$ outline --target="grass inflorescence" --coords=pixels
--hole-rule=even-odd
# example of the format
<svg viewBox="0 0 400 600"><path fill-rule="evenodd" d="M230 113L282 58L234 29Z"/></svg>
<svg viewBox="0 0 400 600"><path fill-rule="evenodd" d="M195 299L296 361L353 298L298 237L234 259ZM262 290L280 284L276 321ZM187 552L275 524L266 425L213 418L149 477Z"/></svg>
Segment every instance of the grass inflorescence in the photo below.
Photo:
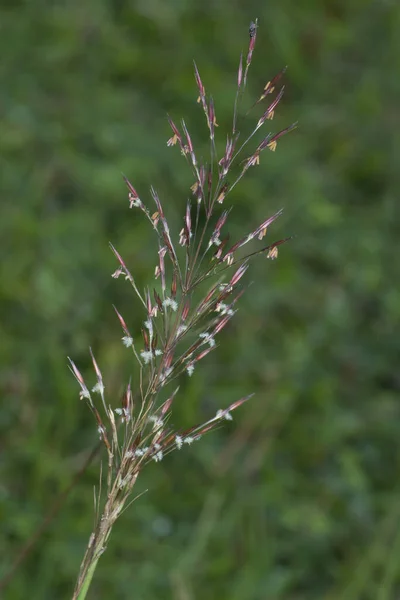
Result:
<svg viewBox="0 0 400 600"><path fill-rule="evenodd" d="M105 551L113 525L132 499L133 488L143 468L151 461L159 462L172 450L179 450L195 442L224 421L232 419L232 412L251 397L246 396L219 410L207 421L179 431L170 426L169 417L175 402L179 401L179 387L176 382L182 375L191 377L201 360L216 349L218 336L236 314L238 301L244 291L242 280L252 259L259 255L276 260L279 246L291 238L281 239L247 252L246 245L253 241L261 241L282 210L266 218L233 244L226 232L230 211L225 208L229 195L250 168L259 164L261 154L266 150L275 151L279 139L296 126L291 126L277 133L267 133L250 153L245 152L254 135L271 119L283 95L284 88L277 89L285 69L265 84L260 96L246 114L256 105L266 103L266 108L249 135L242 143L238 123L238 108L242 100L256 42L258 21L250 25L248 50L245 60L240 56L231 131L227 136L223 155L217 153L216 138L217 117L213 98L208 96L196 64L194 68L199 103L204 113L210 141L210 155L208 164L199 160L186 123L182 120L179 126L168 116L172 134L166 145L178 148L193 174L192 197L183 208L183 223L179 233L171 230L158 191L150 189L155 211L151 210L129 180L124 177L128 190L129 209L143 213L156 235L158 255L152 283L144 290L140 290L127 264L116 248L111 244L117 263L113 278L123 277L130 283L144 311L140 348L136 343L124 316L114 307L123 334L122 342L132 354L136 367L131 381L127 383L121 406L113 407L107 402L102 373L92 352L91 356L96 379L95 387L87 386L77 366L70 360L71 369L80 387L80 398L86 401L95 418L98 433L106 449L108 460L105 482L101 480L95 504L95 523L80 570L73 598L81 600L85 597L100 556ZM233 183L229 183L229 176L234 165L237 173Z"/></svg>

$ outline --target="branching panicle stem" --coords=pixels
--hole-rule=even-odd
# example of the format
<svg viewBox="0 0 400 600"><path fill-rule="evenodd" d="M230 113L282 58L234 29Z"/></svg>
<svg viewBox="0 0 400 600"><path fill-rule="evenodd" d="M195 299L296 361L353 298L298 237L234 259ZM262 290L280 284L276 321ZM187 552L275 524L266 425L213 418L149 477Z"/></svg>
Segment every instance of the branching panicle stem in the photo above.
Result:
<svg viewBox="0 0 400 600"><path fill-rule="evenodd" d="M70 360L71 370L80 387L80 398L85 400L94 415L99 436L107 451L108 463L105 491L102 495L102 472L95 504L96 522L84 556L73 596L74 600L84 600L99 560L106 548L114 523L130 503L134 485L143 468L151 461L160 462L167 453L191 444L226 420L232 420L231 412L248 400L250 396L238 400L226 409L219 409L214 417L185 431L172 429L167 422L178 391L164 393L164 388L181 374L192 376L197 364L217 347L216 338L235 315L235 305L243 293L242 280L253 257L260 255L275 259L280 246L290 238L283 239L243 255L238 253L245 244L263 238L281 211L267 218L250 232L232 245L225 231L230 211L225 208L217 214L217 210L251 166L258 165L263 149L275 150L278 139L294 127L290 127L274 135L268 134L247 159L232 186L228 182L228 176L232 165L267 119L271 119L283 93L282 88L237 151L239 135L237 127L239 112L256 41L258 24L257 20L249 26L250 41L246 59L240 58L231 131L227 137L224 155L219 160L215 138L217 123L214 102L208 95L195 63L195 77L201 105L205 115L210 139L210 161L208 165L199 163L191 135L183 119L180 128L168 117L173 136L167 141L168 146L178 145L192 171L195 181L192 189L196 203L195 217L191 201L187 201L179 236L170 229L163 205L156 191L151 187L151 194L158 210L152 215L129 180L124 177L129 193L129 207L144 212L158 238L158 259L154 274L159 283L140 291L126 263L114 246L110 245L119 265L113 278L122 276L129 281L146 313L141 334L143 349L138 348L123 316L115 309L124 336L121 341L127 348L131 347L136 361L137 389L133 391L129 382L120 407L111 407L106 400L103 378L98 362L90 349L97 384L91 389L74 363ZM283 72L267 83L255 106L273 91ZM211 277L214 282L204 297L195 298L200 285ZM226 272L235 264L236 268L225 280ZM101 402L95 403L94 394L100 394Z"/></svg>

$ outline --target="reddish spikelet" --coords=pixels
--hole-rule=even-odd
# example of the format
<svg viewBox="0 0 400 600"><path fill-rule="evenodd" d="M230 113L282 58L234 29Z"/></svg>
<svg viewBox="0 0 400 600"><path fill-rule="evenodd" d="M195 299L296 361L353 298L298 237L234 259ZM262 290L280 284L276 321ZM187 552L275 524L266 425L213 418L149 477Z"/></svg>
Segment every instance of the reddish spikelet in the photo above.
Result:
<svg viewBox="0 0 400 600"><path fill-rule="evenodd" d="M182 137L178 129L170 117L168 115L168 120L171 128L174 134L167 142L167 145L170 146L175 145L178 141L180 146L182 153L184 153L184 148L182 140Z"/></svg>
<svg viewBox="0 0 400 600"><path fill-rule="evenodd" d="M134 198L139 198L139 196L137 192L133 186L127 178L123 175L123 178L130 192Z"/></svg>
<svg viewBox="0 0 400 600"><path fill-rule="evenodd" d="M247 240L240 245L244 245L248 240L255 238L253 237L258 237L258 239L263 239L261 238L265 236L268 226L272 224L278 217L282 215L284 209L280 209L277 213L270 217L266 220L250 234L249 235L246 239Z"/></svg>
<svg viewBox="0 0 400 600"><path fill-rule="evenodd" d="M80 372L73 361L69 358L67 359L69 360L71 367L71 369L74 375L81 387L87 389L86 385L82 376Z"/></svg>
<svg viewBox="0 0 400 600"><path fill-rule="evenodd" d="M222 187L218 195L217 200L221 205L225 199L225 197L229 190L229 184L227 181Z"/></svg>
<svg viewBox="0 0 400 600"><path fill-rule="evenodd" d="M201 79L200 76L196 63L194 62L195 77L197 85L199 92L199 96L197 100L197 102L202 104L203 109L207 118L207 123L209 122L208 119L208 111L206 99L205 89Z"/></svg>
<svg viewBox="0 0 400 600"><path fill-rule="evenodd" d="M158 213L161 219L165 221L165 217L163 209L158 195L155 189L151 186L150 190L153 198L156 204Z"/></svg>
<svg viewBox="0 0 400 600"><path fill-rule="evenodd" d="M185 301L184 307L182 313L182 321L185 321L189 313L190 307L190 301L189 299Z"/></svg>
<svg viewBox="0 0 400 600"><path fill-rule="evenodd" d="M268 94L270 94L274 91L275 87L278 82L282 77L286 71L287 70L287 66L285 66L277 75L273 77L271 81L267 82L267 83L264 87L263 93L258 102L259 102L265 98Z"/></svg>
<svg viewBox="0 0 400 600"><path fill-rule="evenodd" d="M239 90L242 84L243 74L243 56L241 52L240 58L238 71L237 84Z"/></svg>
<svg viewBox="0 0 400 600"><path fill-rule="evenodd" d="M217 198L217 202L221 204L224 200L229 189L229 184L227 183L223 185L219 193Z"/></svg>
<svg viewBox="0 0 400 600"><path fill-rule="evenodd" d="M155 301L159 310L162 315L163 312L163 307L161 299L159 295L155 289L153 291Z"/></svg>
<svg viewBox="0 0 400 600"><path fill-rule="evenodd" d="M170 397L168 399L162 406L161 411L161 415L164 416L170 409L176 395L179 390L179 387L177 387Z"/></svg>
<svg viewBox="0 0 400 600"><path fill-rule="evenodd" d="M194 167L198 166L197 165L197 161L195 155L191 138L186 126L185 122L182 119L182 125L185 135L186 138L188 151L191 157L191 160Z"/></svg>
<svg viewBox="0 0 400 600"><path fill-rule="evenodd" d="M196 433L197 437L203 436L203 435L212 430L215 428L215 423L212 423L210 424L198 427Z"/></svg>
<svg viewBox="0 0 400 600"><path fill-rule="evenodd" d="M228 251L225 255L222 260L228 263L228 265L233 263L234 258L234 254L236 250L237 250L253 239L257 236L260 239L265 236L268 226L278 218L284 211L281 209L271 217L270 217L252 232L234 244Z"/></svg>
<svg viewBox="0 0 400 600"><path fill-rule="evenodd" d="M94 406L93 411L94 414L99 428L104 429L106 429L105 428L102 421L101 417L97 409Z"/></svg>
<svg viewBox="0 0 400 600"><path fill-rule="evenodd" d="M80 386L81 390L79 397L81 399L86 398L91 406L92 406L92 402L91 400L90 393L80 372L73 361L68 357L68 360L70 364L70 368L77 381Z"/></svg>
<svg viewBox="0 0 400 600"><path fill-rule="evenodd" d="M159 198L157 193L153 187L151 187L151 193L156 204L158 209L158 212L160 216L164 230L162 234L163 239L171 258L173 264L176 269L177 267L177 259L175 251L172 242L167 221ZM160 271L162 275L161 265L160 266Z"/></svg>
<svg viewBox="0 0 400 600"><path fill-rule="evenodd" d="M265 85L262 93L260 97L252 106L247 112L246 114L248 114L252 108L261 102L265 99L267 95L271 94L274 91L276 83L279 81L285 72L287 68L288 67L284 67L274 78Z"/></svg>
<svg viewBox="0 0 400 600"><path fill-rule="evenodd" d="M234 138L227 137L226 147L224 156L220 159L219 164L221 168L220 179L223 179L227 174L231 165L233 154L238 139L238 135Z"/></svg>
<svg viewBox="0 0 400 600"><path fill-rule="evenodd" d="M278 253L274 253L274 249L276 249L281 245L293 239L293 236L291 236L278 241L277 241L262 249L261 252L267 252L268 254L267 253L268 258L276 258Z"/></svg>
<svg viewBox="0 0 400 600"><path fill-rule="evenodd" d="M214 295L217 290L219 286L218 282L217 284L213 285L205 297L200 303L198 307L197 306L196 314L200 314L203 310L206 305L207 305Z"/></svg>
<svg viewBox="0 0 400 600"><path fill-rule="evenodd" d="M168 233L164 231L163 234L164 243L165 243L167 251L172 255L173 255L172 242L171 244L170 237L166 234Z"/></svg>
<svg viewBox="0 0 400 600"><path fill-rule="evenodd" d="M248 269L248 263L243 263L237 270L232 277L229 284L232 287L238 283Z"/></svg>
<svg viewBox="0 0 400 600"><path fill-rule="evenodd" d="M221 215L218 220L215 227L210 239L209 243L209 247L213 244L220 246L221 244L221 240L219 239L221 230L227 219L229 212L228 210L225 210Z"/></svg>
<svg viewBox="0 0 400 600"><path fill-rule="evenodd" d="M122 258L113 245L110 242L110 246L114 254L119 262L127 278L132 282L134 281L133 277L131 274Z"/></svg>
<svg viewBox="0 0 400 600"><path fill-rule="evenodd" d="M262 141L259 145L254 153L249 158L244 161L245 164L241 176L245 173L250 166L258 165L260 158L260 154L265 148L269 148L271 151L275 151L278 139L284 135L288 133L297 127L297 123L295 123L274 135L268 134Z"/></svg>
<svg viewBox="0 0 400 600"><path fill-rule="evenodd" d="M198 425L194 426L193 426L185 430L180 432L181 437L185 438L190 436L198 430L200 426Z"/></svg>
<svg viewBox="0 0 400 600"><path fill-rule="evenodd" d="M197 362L201 360L203 358L215 348L215 346L211 347L208 347L201 352L196 356L195 361Z"/></svg>
<svg viewBox="0 0 400 600"><path fill-rule="evenodd" d="M179 236L179 244L182 246L188 246L189 244L189 238L186 226L185 224L184 226L181 230Z"/></svg>
<svg viewBox="0 0 400 600"><path fill-rule="evenodd" d="M245 164L243 168L242 175L252 166L258 165L259 164L259 160L260 150L258 147L257 149L249 158L245 160Z"/></svg>
<svg viewBox="0 0 400 600"><path fill-rule="evenodd" d="M176 254L173 247L171 239L169 233L169 231L164 231L162 235L165 244L168 252L170 256L172 264L173 264L175 269L177 269L177 265L178 265Z"/></svg>
<svg viewBox="0 0 400 600"><path fill-rule="evenodd" d="M110 245L111 247L113 252L117 258L125 272L128 270L125 264L125 263L120 255L111 243Z"/></svg>
<svg viewBox="0 0 400 600"><path fill-rule="evenodd" d="M205 89L200 76L196 63L194 62L195 77L199 92L199 93L200 98L198 100L199 103L200 99L201 98L205 97Z"/></svg>
<svg viewBox="0 0 400 600"><path fill-rule="evenodd" d="M220 261L223 259L221 258L224 252L226 246L229 241L230 237L229 234L222 239L220 244L218 247L218 249L214 255L214 258L219 261Z"/></svg>
<svg viewBox="0 0 400 600"><path fill-rule="evenodd" d="M248 158L244 162L245 164L242 172L242 176L247 169L251 166L259 165L261 151L270 146L271 139L272 137L270 132L261 142L253 154Z"/></svg>
<svg viewBox="0 0 400 600"><path fill-rule="evenodd" d="M273 249L289 241L289 240L293 239L293 236L291 236L275 242L256 251L249 254L245 257L247 259L253 256L265 253L271 253L275 254L272 258L277 258L275 253L273 253ZM267 257L271 259L271 255Z"/></svg>
<svg viewBox="0 0 400 600"><path fill-rule="evenodd" d="M136 190L126 177L123 174L123 178L129 190L129 200L130 208L137 206L143 208L143 205Z"/></svg>
<svg viewBox="0 0 400 600"><path fill-rule="evenodd" d="M236 242L228 251L225 255L222 260L228 264L229 265L233 263L234 257L234 253L242 244L243 240L239 240L241 241Z"/></svg>
<svg viewBox="0 0 400 600"><path fill-rule="evenodd" d="M220 233L223 226L226 222L229 212L229 210L224 210L220 217L219 218L215 227L213 235L215 235L215 233L218 237Z"/></svg>
<svg viewBox="0 0 400 600"><path fill-rule="evenodd" d="M185 222L187 231L187 234L190 240L191 234L191 212L190 203L188 200L186 208Z"/></svg>
<svg viewBox="0 0 400 600"><path fill-rule="evenodd" d="M168 115L168 120L171 127L174 133L174 135L178 138L176 139L181 139L181 135L178 129L170 117Z"/></svg>
<svg viewBox="0 0 400 600"><path fill-rule="evenodd" d="M159 266L161 278L161 279L162 290L164 294L166 289L165 268L165 263L164 258L167 251L167 247L161 247L158 253L159 255Z"/></svg>
<svg viewBox="0 0 400 600"><path fill-rule="evenodd" d="M141 331L143 339L144 345L146 351L149 351L150 347L150 342L149 337L146 330L143 328L142 327Z"/></svg>
<svg viewBox="0 0 400 600"><path fill-rule="evenodd" d="M113 307L117 315L120 322L122 328L125 334L129 337L131 337L131 335L123 318L114 305Z"/></svg>
<svg viewBox="0 0 400 600"><path fill-rule="evenodd" d="M209 113L208 118L210 134L210 139L212 140L214 139L215 129L218 125L216 121L215 109L214 104L213 98L210 98L209 107Z"/></svg>
<svg viewBox="0 0 400 600"><path fill-rule="evenodd" d="M174 442L177 434L175 433L177 432L172 432L174 433L170 433L164 437L162 443L162 447L164 451L170 448L171 446Z"/></svg>
<svg viewBox="0 0 400 600"><path fill-rule="evenodd" d="M187 203L183 229L180 232L180 237L179 242L181 246L189 246L191 237L192 236L191 229L191 217L190 202L188 201Z"/></svg>
<svg viewBox="0 0 400 600"><path fill-rule="evenodd" d="M150 292L148 289L146 292L146 301L148 317L150 317L154 316L153 313L153 309L151 301Z"/></svg>
<svg viewBox="0 0 400 600"><path fill-rule="evenodd" d="M277 143L277 140L288 133L293 130L297 127L297 123L295 123L282 130L270 138L267 144L261 148L268 147L271 151L275 151Z"/></svg>
<svg viewBox="0 0 400 600"><path fill-rule="evenodd" d="M173 350L170 350L166 355L164 361L164 366L167 371L171 366L173 361L174 355L174 354Z"/></svg>
<svg viewBox="0 0 400 600"><path fill-rule="evenodd" d="M175 269L173 272L173 276L171 286L171 298L174 299L176 298L177 290L177 272Z"/></svg>
<svg viewBox="0 0 400 600"><path fill-rule="evenodd" d="M239 407L246 402L251 398L255 395L254 394L250 394L236 401L229 406L226 410L228 412L230 412L234 410Z"/></svg>
<svg viewBox="0 0 400 600"><path fill-rule="evenodd" d="M131 384L129 381L125 394L123 395L122 402L122 407L124 416L126 420L128 420L132 414L133 404L133 400L131 388Z"/></svg>
<svg viewBox="0 0 400 600"><path fill-rule="evenodd" d="M89 348L92 360L93 365L96 375L97 380L99 385L102 386L103 386L103 382L102 375L94 356L91 348Z"/></svg>
<svg viewBox="0 0 400 600"><path fill-rule="evenodd" d="M199 171L195 173L199 176L196 182L190 188L194 195L197 199L198 204L200 204L202 199L204 199L204 188L206 176L206 171L204 166L202 165L199 170Z"/></svg>
<svg viewBox="0 0 400 600"><path fill-rule="evenodd" d="M258 129L267 119L272 119L274 115L274 111L276 107L280 101L284 93L284 86L283 86L277 96L267 109L259 120L256 128Z"/></svg>
<svg viewBox="0 0 400 600"><path fill-rule="evenodd" d="M226 315L219 321L214 330L212 333L212 337L215 337L227 324L231 318L231 316L230 315Z"/></svg>

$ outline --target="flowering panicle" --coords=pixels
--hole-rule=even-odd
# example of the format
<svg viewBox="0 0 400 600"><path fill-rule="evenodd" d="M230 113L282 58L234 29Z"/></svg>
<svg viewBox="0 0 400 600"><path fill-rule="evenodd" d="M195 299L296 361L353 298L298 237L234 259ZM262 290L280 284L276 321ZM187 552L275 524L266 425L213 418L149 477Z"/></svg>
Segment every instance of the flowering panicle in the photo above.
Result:
<svg viewBox="0 0 400 600"><path fill-rule="evenodd" d="M250 24L248 54L241 56L237 76L237 87L231 132L227 133L224 154L218 155L216 141L217 123L214 99L208 95L195 63L194 72L198 93L197 100L205 114L210 140L210 161L202 164L196 155L192 138L184 120L178 126L168 115L168 121L173 135L166 141L168 146L178 146L192 172L194 201L187 200L180 226L177 230L169 225L167 203L163 205L156 190L151 186L150 194L155 204L155 213L151 213L129 180L124 175L130 209L139 208L149 221L156 234L158 255L154 271L155 281L153 286L140 290L125 260L114 246L110 245L118 263L112 278L125 278L130 284L144 309L141 336L133 336L120 312L114 308L123 333L122 344L132 350L137 363L118 407L112 408L106 401L106 389L102 373L90 348L95 380L93 387L88 386L74 362L70 360L70 368L80 388L79 397L85 399L94 416L98 433L107 451L108 465L104 510L98 520L82 566L75 594L82 589L91 567L104 549L113 524L124 508L142 468L150 462L160 462L170 451L190 445L223 422L232 420L232 412L251 397L247 396L222 409L207 421L183 431L170 426L170 414L178 398L179 386L171 393L166 387L180 376L193 376L198 364L219 346L219 336L237 312L236 304L244 292L243 281L253 257L263 255L270 259L277 259L279 247L291 238L284 238L245 254L240 250L252 240L255 244L264 238L283 210L277 211L232 245L228 230L231 209L225 207L233 189L252 165L259 165L261 152L266 148L275 151L279 139L294 128L296 123L276 133L267 133L245 159L242 154L254 135L274 114L283 97L283 86L253 126L252 132L239 148L238 105L243 99L243 94L256 43L258 24L257 19ZM283 70L266 84L254 107L272 94L283 74ZM232 167L243 164L232 184L227 181ZM208 290L204 294L203 285L210 279ZM94 394L99 394L101 401L97 407Z"/></svg>

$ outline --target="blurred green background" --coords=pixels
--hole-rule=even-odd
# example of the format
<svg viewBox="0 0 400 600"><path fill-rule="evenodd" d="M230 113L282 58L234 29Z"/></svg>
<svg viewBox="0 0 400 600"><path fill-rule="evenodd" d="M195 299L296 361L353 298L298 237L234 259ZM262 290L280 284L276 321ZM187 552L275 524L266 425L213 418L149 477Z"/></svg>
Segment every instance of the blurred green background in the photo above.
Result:
<svg viewBox="0 0 400 600"><path fill-rule="evenodd" d="M220 348L204 360L191 379L183 381L172 419L178 427L202 420L247 393L255 392L255 398L235 413L235 420L192 447L144 470L137 491L149 490L118 521L88 597L142 600L268 600L394 600L400 596L400 294L399 281L400 5L393 0L270 0L202 0L128 0L44 1L7 0L0 7L0 78L1 244L0 279L1 573L4 577L20 549L78 471L97 439L95 426L66 364L69 354L94 384L87 348L92 345L115 405L130 373L130 359L120 340L121 332L111 305L116 304L134 332L139 330L144 314L125 282L109 277L116 264L107 243L113 241L142 285L152 282L157 250L152 233L138 212L129 211L123 171L151 206L149 187L155 185L173 222L181 219L192 178L177 148L168 149L168 112L177 123L183 115L200 153L207 157L207 130L197 99L192 62L195 58L207 90L215 95L220 152L229 128L240 51L247 52L249 20L259 17L259 29L246 99L248 107L271 77L287 64L286 93L272 124L274 132L298 119L300 128L281 140L275 153L264 151L260 166L251 170L226 203L234 205L228 229L235 240L283 206L285 215L273 225L267 239L296 235L274 261L258 260L247 277L253 284L240 303L239 313L220 338ZM97 483L99 466L96 460L69 496L57 518L2 594L11 600L69 598L92 525L93 487Z"/></svg>

